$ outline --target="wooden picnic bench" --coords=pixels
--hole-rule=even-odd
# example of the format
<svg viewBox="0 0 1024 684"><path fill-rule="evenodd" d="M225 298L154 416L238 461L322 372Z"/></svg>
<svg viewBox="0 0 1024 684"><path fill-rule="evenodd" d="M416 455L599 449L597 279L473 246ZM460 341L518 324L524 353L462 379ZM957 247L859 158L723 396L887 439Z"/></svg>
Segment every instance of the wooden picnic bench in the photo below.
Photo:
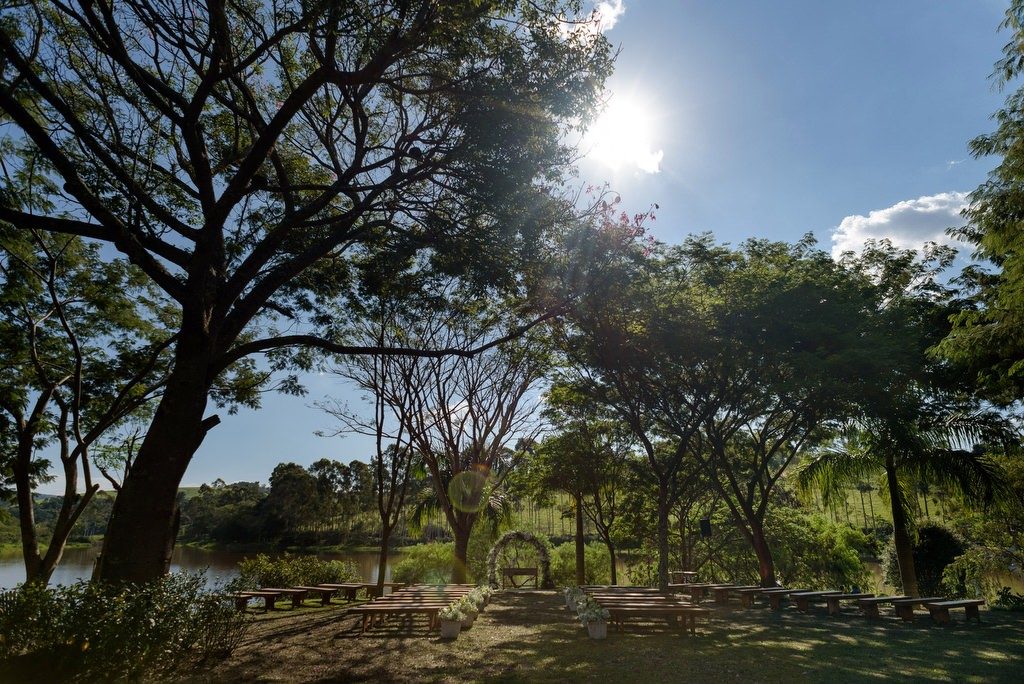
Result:
<svg viewBox="0 0 1024 684"><path fill-rule="evenodd" d="M873 598L873 594L851 593L845 594L831 594L824 597L826 601L829 616L835 616L839 614L840 610L840 603L844 601L858 601L867 598Z"/></svg>
<svg viewBox="0 0 1024 684"><path fill-rule="evenodd" d="M911 597L909 598L893 600L892 602L896 616L907 622L913 622L915 618L914 613L914 606L932 602L940 602L945 599L942 597Z"/></svg>
<svg viewBox="0 0 1024 684"><path fill-rule="evenodd" d="M502 569L502 588L507 586L506 581L514 588L520 588L525 587L527 582L532 578L534 588L538 588L538 569L535 567L510 567ZM523 577L522 584L517 584L515 580L516 577Z"/></svg>
<svg viewBox="0 0 1024 684"><path fill-rule="evenodd" d="M980 614L979 607L986 602L982 599L967 599L963 600L949 600L927 603L924 604L929 611L933 620L940 625L951 624L949 609L964 607L966 614L965 621L969 621L973 617L976 621L980 623Z"/></svg>
<svg viewBox="0 0 1024 684"><path fill-rule="evenodd" d="M910 598L904 595L898 595L894 596L878 596L858 599L857 603L866 618L879 618L880 616L878 605L901 599Z"/></svg>
<svg viewBox="0 0 1024 684"><path fill-rule="evenodd" d="M347 601L355 601L358 591L362 589L364 585L363 583L322 583L317 586L334 589L340 593L343 593Z"/></svg>

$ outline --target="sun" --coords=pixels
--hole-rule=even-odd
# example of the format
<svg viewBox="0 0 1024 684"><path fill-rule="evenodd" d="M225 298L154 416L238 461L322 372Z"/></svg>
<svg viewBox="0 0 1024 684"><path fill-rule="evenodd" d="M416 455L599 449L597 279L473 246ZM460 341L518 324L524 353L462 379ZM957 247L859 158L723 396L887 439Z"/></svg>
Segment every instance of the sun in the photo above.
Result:
<svg viewBox="0 0 1024 684"><path fill-rule="evenodd" d="M635 98L613 96L604 110L583 137L583 149L587 157L616 171L637 170L649 173L659 173L664 151L656 148L655 140L658 136L657 121L654 110L650 105Z"/></svg>

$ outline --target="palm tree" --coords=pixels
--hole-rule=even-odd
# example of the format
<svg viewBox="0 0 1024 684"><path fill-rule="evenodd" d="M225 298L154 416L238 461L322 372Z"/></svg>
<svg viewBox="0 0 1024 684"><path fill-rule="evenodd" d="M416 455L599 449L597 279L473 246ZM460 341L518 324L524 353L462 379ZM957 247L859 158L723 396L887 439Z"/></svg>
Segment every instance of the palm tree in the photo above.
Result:
<svg viewBox="0 0 1024 684"><path fill-rule="evenodd" d="M911 508L916 483L926 479L970 501L986 504L1007 490L1000 468L978 445L985 442L1005 444L1017 436L1015 430L1003 416L994 411L965 412L923 403L914 410L905 410L902 416L891 415L883 419L860 419L831 447L821 452L801 468L798 474L798 484L803 490L818 489L826 502L845 496L846 486L883 473L890 500L894 531L893 539L900 570L903 592L911 596L919 596L910 536Z"/></svg>

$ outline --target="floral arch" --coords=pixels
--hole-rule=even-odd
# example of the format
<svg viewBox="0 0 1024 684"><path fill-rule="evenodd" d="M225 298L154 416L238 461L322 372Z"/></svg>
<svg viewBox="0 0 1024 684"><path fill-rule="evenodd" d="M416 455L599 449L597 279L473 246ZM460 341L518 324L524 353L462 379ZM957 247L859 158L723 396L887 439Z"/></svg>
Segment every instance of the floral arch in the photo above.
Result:
<svg viewBox="0 0 1024 684"><path fill-rule="evenodd" d="M487 562L489 584L495 588L499 588L497 562L498 556L505 546L514 542L520 542L531 544L537 551L540 562L540 588L545 589L551 589L555 587L551 578L550 569L550 557L547 545L532 533L518 530L514 530L505 533L493 545L488 555Z"/></svg>

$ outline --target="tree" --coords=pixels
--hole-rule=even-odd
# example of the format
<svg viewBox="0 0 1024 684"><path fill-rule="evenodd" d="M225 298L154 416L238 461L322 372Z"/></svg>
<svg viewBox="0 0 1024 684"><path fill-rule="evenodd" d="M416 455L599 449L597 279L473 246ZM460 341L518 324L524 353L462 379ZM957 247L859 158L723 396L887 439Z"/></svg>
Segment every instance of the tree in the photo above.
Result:
<svg viewBox="0 0 1024 684"><path fill-rule="evenodd" d="M522 450L510 447L532 443L538 429L536 416L539 400L534 390L548 368L546 346L532 335L511 341L470 358L452 356L433 358L395 357L400 383L392 385L385 400L405 422L404 432L431 479L436 499L454 535L453 582L465 583L468 542L474 525L500 490L502 482L518 460ZM487 320L495 313L475 304L461 309L420 313L417 320L403 319L399 328L422 346L452 348L476 345L496 334Z"/></svg>
<svg viewBox="0 0 1024 684"><path fill-rule="evenodd" d="M700 466L757 555L763 584L775 584L774 566L763 524L774 489L788 466L801 450L814 443L843 412L867 351L864 342L865 329L858 317L859 294L836 264L809 239L792 245L750 239L738 251L715 244L710 235L688 238L680 247L659 248L613 293L602 292L578 322L583 340L569 343L592 376L593 395L609 405L629 424L647 453L650 472L658 487L659 582L667 584L669 517L685 486L695 481L692 465Z"/></svg>
<svg viewBox="0 0 1024 684"><path fill-rule="evenodd" d="M949 232L975 246L975 257L989 263L985 266L973 264L964 269L959 280L964 289L962 307L953 317L954 324L948 335L937 347L944 356L966 366L988 388L989 396L1004 402L1013 402L1024 395L1024 346L1019 331L1024 325L1024 236L1018 227L1021 208L1024 204L1024 132L1019 124L1024 110L1024 88L1018 87L1007 96L1004 107L993 115L998 125L994 132L974 138L970 143L971 154L977 158L995 156L1001 159L987 179L969 197L968 207L963 212L968 224ZM1006 88L1019 77L1024 69L1024 1L1011 0L1002 27L1012 34L1003 51L1003 57L995 65L994 79L999 88Z"/></svg>
<svg viewBox="0 0 1024 684"><path fill-rule="evenodd" d="M103 470L103 437L141 413L163 386L169 342L157 321L162 314L160 300L147 288L140 274L123 262L104 263L97 248L76 237L17 231L0 221L0 339L5 357L0 377L0 442L11 444L2 453L2 468L14 486L19 513L22 551L28 582L46 582L60 562L67 540L100 487L93 479L94 465ZM34 492L38 483L49 479L49 464L38 452L49 445L56 451L64 482L64 495L49 538L41 541L36 528Z"/></svg>
<svg viewBox="0 0 1024 684"><path fill-rule="evenodd" d="M147 580L166 571L177 523L176 491L193 454L220 418L207 414L207 404L231 399L217 390L239 370L253 371L252 354L269 354L272 368L310 364L309 356L290 349L316 347L334 353L367 352L332 337L324 303L347 290L358 260L386 278L412 253L430 254L429 267L459 274L487 287L516 290L550 227L558 184L571 156L562 133L589 120L613 58L607 41L596 31L564 31L565 21L578 15L578 1L437 2L431 1L312 3L289 0L254 3L95 0L75 6L44 0L31 0L6 11L0 27L0 110L19 141L46 162L53 187L51 208L21 206L0 198L0 218L15 226L100 240L123 254L175 303L173 365L162 397L116 503L96 575L107 580ZM399 349L389 353L469 353L471 349ZM239 399L258 404L258 384ZM284 388L299 391L292 378Z"/></svg>
<svg viewBox="0 0 1024 684"><path fill-rule="evenodd" d="M1005 489L999 469L978 447L983 441L1008 447L1019 440L1016 429L1009 418L980 399L962 370L930 355L929 350L948 333L951 292L937 278L952 258L947 250L928 249L922 257L912 250L897 250L889 242L869 243L861 255L845 254L844 267L858 275L870 299L862 314L875 333L869 348L885 363L865 368L857 408L845 430L831 447L824 449L803 467L798 478L804 489L817 487L827 502L835 499L847 486L883 473L891 504L894 546L905 593L918 596L917 578L914 570L911 508L917 482L928 481L982 504L991 501Z"/></svg>
<svg viewBox="0 0 1024 684"><path fill-rule="evenodd" d="M568 385L556 383L547 393L545 416L559 431L543 439L531 454L527 464L530 472L525 478L532 480L536 495L542 496L550 490L564 491L573 498L576 521L576 584L584 585L584 516L590 520L609 553L611 584L617 584L616 552L613 531L619 511L619 500L632 446L627 428L599 415L599 409Z"/></svg>
<svg viewBox="0 0 1024 684"><path fill-rule="evenodd" d="M270 490L263 504L263 511L275 532L286 534L294 533L314 520L318 508L316 479L311 473L296 463L280 463L273 470L270 477Z"/></svg>

